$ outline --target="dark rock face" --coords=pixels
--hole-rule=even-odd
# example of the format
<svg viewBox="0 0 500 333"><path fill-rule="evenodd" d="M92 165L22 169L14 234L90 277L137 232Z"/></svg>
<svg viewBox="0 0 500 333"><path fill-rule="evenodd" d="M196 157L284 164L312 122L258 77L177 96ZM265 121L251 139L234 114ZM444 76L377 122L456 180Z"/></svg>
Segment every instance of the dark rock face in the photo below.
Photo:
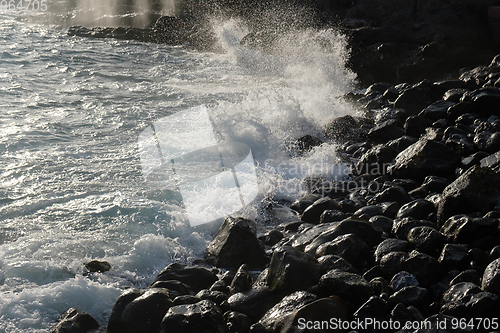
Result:
<svg viewBox="0 0 500 333"><path fill-rule="evenodd" d="M482 289L485 291L496 293L497 295L500 294L500 259L496 259L489 264L484 272L483 276L482 285Z"/></svg>
<svg viewBox="0 0 500 333"><path fill-rule="evenodd" d="M344 301L340 297L332 296L327 298L322 298L312 302L296 310L287 316L283 317L275 323L273 332L286 333L291 333L300 331L299 329L300 325L299 321L300 319L312 322L324 321L328 321L332 318L336 318L343 321L348 320L349 316L349 311ZM320 332L324 330L312 329L308 332Z"/></svg>
<svg viewBox="0 0 500 333"><path fill-rule="evenodd" d="M356 274L333 270L323 275L319 282L319 287L323 295L335 295L340 297L347 302L351 309L355 310L365 302L373 295L373 291L369 283L364 278L357 274Z"/></svg>
<svg viewBox="0 0 500 333"><path fill-rule="evenodd" d="M199 266L188 266L184 264L178 263L173 263L168 266L162 270L153 282L152 285L160 281L176 280L181 282L188 286L196 292L200 291L201 289L205 289L209 288L217 280L217 276L211 271L206 268Z"/></svg>
<svg viewBox="0 0 500 333"><path fill-rule="evenodd" d="M474 166L445 188L438 207L438 222L444 223L446 219L455 214L464 213L470 213L478 211L485 213L492 209L500 196L500 176L491 170L479 167L480 166Z"/></svg>
<svg viewBox="0 0 500 333"><path fill-rule="evenodd" d="M262 268L268 263L268 259L260 245L254 233L254 222L243 218L234 218L228 217L221 226L216 237L207 248L206 261L218 267L231 268L236 268L246 263L250 268Z"/></svg>
<svg viewBox="0 0 500 333"><path fill-rule="evenodd" d="M340 117L336 118L329 121L324 127L324 132L326 136L334 140L339 142L343 142L352 138L356 135L354 130L357 126L357 122L355 118L349 115Z"/></svg>
<svg viewBox="0 0 500 333"><path fill-rule="evenodd" d="M406 217L416 219L428 219L430 214L435 213L436 210L434 204L426 200L421 199L417 199L406 204L402 206L399 210L397 214L397 218L404 218Z"/></svg>
<svg viewBox="0 0 500 333"><path fill-rule="evenodd" d="M90 331L99 329L99 325L95 319L90 315L80 310L74 308L70 308L62 314L59 318L58 324L53 327L50 331L50 333L86 333Z"/></svg>
<svg viewBox="0 0 500 333"><path fill-rule="evenodd" d="M454 243L465 243L477 247L488 248L496 244L498 237L498 220L490 218L472 218L468 216L461 215L457 215L446 220L441 229L441 232L448 241Z"/></svg>
<svg viewBox="0 0 500 333"><path fill-rule="evenodd" d="M401 271L393 276L390 282L390 285L392 289L396 292L406 287L413 286L418 286L419 284L418 280L417 280L413 274L403 271Z"/></svg>
<svg viewBox="0 0 500 333"><path fill-rule="evenodd" d="M222 333L229 332L221 310L212 302L208 300L204 300L195 304L174 306L168 309L168 311L161 322L160 333L165 333L169 332L176 333L194 333L199 332L210 333L208 332Z"/></svg>
<svg viewBox="0 0 500 333"><path fill-rule="evenodd" d="M262 286L247 291L234 294L227 301L227 306L230 310L242 313L246 315L254 321L259 320L271 307L275 305L271 290L268 287Z"/></svg>
<svg viewBox="0 0 500 333"><path fill-rule="evenodd" d="M175 280L166 280L164 281L157 281L152 284L149 288L164 288L168 289L170 293L172 298L183 295L188 295L192 292L190 288L185 284L179 281Z"/></svg>
<svg viewBox="0 0 500 333"><path fill-rule="evenodd" d="M316 284L321 276L321 272L319 264L315 258L297 249L286 246L275 250L272 257L267 278L267 282L270 288L273 292L287 294L297 290L305 290Z"/></svg>
<svg viewBox="0 0 500 333"><path fill-rule="evenodd" d="M408 242L404 240L390 238L381 242L377 247L375 253L375 258L376 262L380 262L380 261L384 255L388 254L395 251L406 251L408 248Z"/></svg>
<svg viewBox="0 0 500 333"><path fill-rule="evenodd" d="M316 224L320 222L320 217L324 211L329 210L334 210L340 208L338 204L330 198L326 197L327 198L322 198L317 200L313 204L306 208L302 214L301 219L304 222L309 223Z"/></svg>
<svg viewBox="0 0 500 333"><path fill-rule="evenodd" d="M272 308L266 312L266 313L259 322L263 326L268 330L272 330L276 322L284 317L289 315L295 311L308 304L316 300L317 296L313 294L303 291L299 291L291 294L285 297L277 304Z"/></svg>
<svg viewBox="0 0 500 333"><path fill-rule="evenodd" d="M466 245L460 244L445 244L439 257L439 261L445 269L450 270L454 269L458 269L464 265L466 260L468 250Z"/></svg>
<svg viewBox="0 0 500 333"><path fill-rule="evenodd" d="M85 265L85 266L89 272L105 272L110 270L111 269L111 265L106 261L102 261L94 260L86 264Z"/></svg>
<svg viewBox="0 0 500 333"><path fill-rule="evenodd" d="M249 333L252 322L249 317L243 314L233 311L229 311L224 314L224 318L226 321L228 329L228 333Z"/></svg>
<svg viewBox="0 0 500 333"><path fill-rule="evenodd" d="M142 333L157 332L160 328L161 321L169 309L173 305L170 297L170 293L165 289L154 289L140 290L132 289L123 293L116 302L113 308L107 327L107 332L126 333Z"/></svg>
<svg viewBox="0 0 500 333"><path fill-rule="evenodd" d="M338 270L353 273L358 273L357 271L348 261L341 257L336 255L326 255L320 257L317 259L321 269L322 273L325 273L331 270Z"/></svg>
<svg viewBox="0 0 500 333"><path fill-rule="evenodd" d="M240 266L233 279L230 286L230 290L231 294L244 291L251 289L252 285L252 279L249 272L248 267L245 263L244 265Z"/></svg>
<svg viewBox="0 0 500 333"><path fill-rule="evenodd" d="M428 291L424 288L416 286L407 286L396 292L390 296L388 300L389 304L396 304L401 303L407 306L411 305L420 306L425 306L429 304L430 300Z"/></svg>
<svg viewBox="0 0 500 333"><path fill-rule="evenodd" d="M434 228L426 226L412 228L408 234L408 242L422 252L431 254L438 251L443 244L443 236Z"/></svg>
<svg viewBox="0 0 500 333"><path fill-rule="evenodd" d="M319 257L330 254L337 255L343 258L353 265L356 266L363 262L368 254L369 253L369 249L365 243L354 234L346 234L338 237L331 241L323 244L316 249L316 257Z"/></svg>
<svg viewBox="0 0 500 333"><path fill-rule="evenodd" d="M394 119L390 119L383 122L372 128L368 133L368 139L374 142L378 143L385 142L396 139L406 134L403 129L403 124L398 121Z"/></svg>
<svg viewBox="0 0 500 333"><path fill-rule="evenodd" d="M438 142L421 139L403 151L396 157L394 165L388 169L395 177L419 179L424 179L427 175L445 176L455 169L460 161L460 156L452 150L447 147L443 144Z"/></svg>

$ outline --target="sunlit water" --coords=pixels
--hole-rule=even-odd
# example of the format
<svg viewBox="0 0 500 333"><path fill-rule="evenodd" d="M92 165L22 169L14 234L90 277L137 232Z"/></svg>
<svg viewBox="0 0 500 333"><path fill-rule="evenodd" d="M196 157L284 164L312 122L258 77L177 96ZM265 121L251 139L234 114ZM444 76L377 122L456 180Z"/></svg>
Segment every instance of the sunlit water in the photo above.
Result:
<svg viewBox="0 0 500 333"><path fill-rule="evenodd" d="M353 87L354 75L344 70L345 47L343 39L334 32L303 32L292 34L278 42L273 56L239 47L238 42L247 31L234 21L222 23L216 29L225 53L201 53L184 46L168 46L127 41L87 39L67 36L66 31L53 26L32 24L12 13L0 13L0 332L43 332L53 325L60 314L71 306L92 314L103 327L117 298L126 287L146 287L160 270L173 261L187 262L201 256L221 222L195 229L189 227L180 194L152 189L143 179L137 145L138 134L155 120L197 105L206 104L218 139L244 142L252 148L258 171L260 191L258 200L238 214L254 218L261 224L267 223L259 216L259 204L264 198L293 197L300 193L277 193L278 182L299 180L301 175L286 175L268 167L284 161L286 165L304 165L310 163L335 163L334 146L325 143L305 158L291 158L287 148L292 140L306 133L321 136L319 127L325 120L353 111L339 97ZM110 273L85 275L84 263L93 259L107 260L112 266ZM335 47L325 52L322 41L327 40Z"/></svg>

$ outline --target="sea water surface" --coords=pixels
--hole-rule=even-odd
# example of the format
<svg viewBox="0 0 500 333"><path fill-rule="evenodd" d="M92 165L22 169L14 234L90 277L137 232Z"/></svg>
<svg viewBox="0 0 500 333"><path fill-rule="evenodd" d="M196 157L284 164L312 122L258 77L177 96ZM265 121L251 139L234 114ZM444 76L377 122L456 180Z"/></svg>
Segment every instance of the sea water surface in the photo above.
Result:
<svg viewBox="0 0 500 333"><path fill-rule="evenodd" d="M260 195L256 201L239 214L256 219L261 224L267 223L258 210L261 202L270 198L293 198L300 194L300 187L285 193L278 191L278 184L285 182L300 183L301 174L291 174L276 166L321 164L335 165L335 146L326 143L304 157L293 157L288 148L293 140L304 134L321 135L320 127L325 120L354 111L340 97L353 87L354 75L345 69L345 40L334 31L304 31L291 33L277 41L272 55L241 47L238 42L248 31L235 19L213 25L223 52L199 52L187 46L172 46L108 39L89 39L67 36L67 30L48 24L32 23L29 13L0 12L0 332L44 332L55 323L59 315L72 306L90 313L104 327L114 303L125 287L145 288L162 268L174 261L188 262L201 256L220 224L197 228L190 228L179 193L154 189L143 179L137 145L138 134L156 120L197 105L206 105L218 139L243 142L251 147L258 171ZM111 262L112 268L108 273L85 274L84 263L94 259Z"/></svg>

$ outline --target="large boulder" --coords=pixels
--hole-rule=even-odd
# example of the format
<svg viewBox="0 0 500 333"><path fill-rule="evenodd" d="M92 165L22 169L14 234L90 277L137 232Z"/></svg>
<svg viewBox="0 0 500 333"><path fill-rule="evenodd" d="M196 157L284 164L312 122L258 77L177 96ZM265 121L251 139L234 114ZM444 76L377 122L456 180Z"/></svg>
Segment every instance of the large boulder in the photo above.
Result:
<svg viewBox="0 0 500 333"><path fill-rule="evenodd" d="M267 282L271 290L279 294L288 294L297 290L306 290L317 283L321 275L321 269L319 264L315 258L293 247L285 246L276 249L273 253L267 278Z"/></svg>
<svg viewBox="0 0 500 333"><path fill-rule="evenodd" d="M435 141L423 138L418 141L397 155L394 165L389 167L389 171L394 176L400 178L409 178L422 181L427 175L445 176L449 175L458 165L461 159L458 154L443 144Z"/></svg>
<svg viewBox="0 0 500 333"><path fill-rule="evenodd" d="M228 217L221 226L215 239L211 242L207 248L206 258L207 262L219 267L236 269L243 264L247 264L252 269L258 269L262 268L267 264L269 260L261 246L254 232L254 222L240 217L236 218Z"/></svg>
<svg viewBox="0 0 500 333"><path fill-rule="evenodd" d="M485 213L489 211L494 207L500 196L500 174L496 173L488 168L483 168L478 166L474 166L445 188L438 206L438 223L443 224L450 216L463 213L465 214L479 211Z"/></svg>
<svg viewBox="0 0 500 333"><path fill-rule="evenodd" d="M99 325L95 319L90 315L80 310L74 308L70 308L62 314L59 318L58 324L51 329L49 333L86 333L89 331L98 329Z"/></svg>
<svg viewBox="0 0 500 333"><path fill-rule="evenodd" d="M151 288L146 290L131 289L126 291L119 297L114 306L107 326L107 332L112 333L145 333L158 332L163 318L169 309L173 304L168 290L161 288Z"/></svg>
<svg viewBox="0 0 500 333"><path fill-rule="evenodd" d="M159 333L224 333L229 332L221 310L212 302L208 300L204 300L195 304L181 305L170 307L161 322L160 330ZM149 331L153 333L157 331Z"/></svg>
<svg viewBox="0 0 500 333"><path fill-rule="evenodd" d="M217 276L210 270L204 267L198 266L190 266L180 263L172 263L160 272L156 278L152 283L151 286L159 286L164 287L167 285L158 284L158 282L175 280L179 281L188 286L196 292L197 292L203 289L208 289L214 282L218 280ZM181 286L177 286L183 289Z"/></svg>

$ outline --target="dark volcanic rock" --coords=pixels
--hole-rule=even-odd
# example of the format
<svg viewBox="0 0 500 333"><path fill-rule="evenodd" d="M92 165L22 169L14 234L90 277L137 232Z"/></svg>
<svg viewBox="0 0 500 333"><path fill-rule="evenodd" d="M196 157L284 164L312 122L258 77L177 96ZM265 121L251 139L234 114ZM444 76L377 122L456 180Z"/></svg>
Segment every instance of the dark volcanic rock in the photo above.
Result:
<svg viewBox="0 0 500 333"><path fill-rule="evenodd" d="M165 289L154 289L140 290L132 289L126 291L119 297L114 306L107 326L107 332L114 333L145 333L156 332L160 329L160 325L164 316L173 304L170 298L170 293Z"/></svg>
<svg viewBox="0 0 500 333"><path fill-rule="evenodd" d="M369 248L360 238L353 234L347 234L336 237L334 240L323 244L317 248L316 253L317 258L327 255L331 254L340 256L346 260L354 266L357 266L364 261L369 252Z"/></svg>
<svg viewBox="0 0 500 333"><path fill-rule="evenodd" d="M157 281L152 284L151 284L149 288L165 288L169 290L171 294L172 298L183 295L189 295L191 292L190 288L185 284L179 281L175 280L164 280L160 281Z"/></svg>
<svg viewBox="0 0 500 333"><path fill-rule="evenodd" d="M396 292L406 287L413 286L418 286L419 282L418 281L414 275L405 271L400 271L402 272L399 272L393 276L390 282L390 287Z"/></svg>
<svg viewBox="0 0 500 333"><path fill-rule="evenodd" d="M238 270L235 275L232 281L230 286L230 290L231 294L244 291L251 289L252 285L252 279L249 272L248 266L244 263Z"/></svg>
<svg viewBox="0 0 500 333"><path fill-rule="evenodd" d="M418 227L412 228L408 234L408 242L419 250L425 253L432 254L436 252L440 249L443 244L443 237L435 228L427 226Z"/></svg>
<svg viewBox="0 0 500 333"><path fill-rule="evenodd" d="M406 204L400 208L397 214L397 218L406 218L406 217L420 220L429 218L430 214L435 213L436 209L433 203L429 201L421 199L417 199Z"/></svg>
<svg viewBox="0 0 500 333"><path fill-rule="evenodd" d="M242 218L236 218L228 217L221 226L215 239L211 242L207 248L206 261L218 267L231 268L236 268L246 263L252 269L257 269L262 268L267 264L269 260L264 251L261 247L253 231L255 222Z"/></svg>
<svg viewBox="0 0 500 333"><path fill-rule="evenodd" d="M319 199L321 199L321 195L317 194L309 194L295 201L290 207L291 208L301 214L302 214L305 209L311 205L316 201Z"/></svg>
<svg viewBox="0 0 500 333"><path fill-rule="evenodd" d="M249 333L252 322L249 317L244 314L233 311L229 311L223 314L226 321L228 329L228 333Z"/></svg>
<svg viewBox="0 0 500 333"><path fill-rule="evenodd" d="M53 327L50 331L50 333L86 333L90 331L98 329L99 325L95 319L90 315L80 310L74 308L70 308L62 314L59 318L58 324Z"/></svg>
<svg viewBox="0 0 500 333"><path fill-rule="evenodd" d="M354 318L363 320L368 318L377 320L381 321L384 319L388 306L387 302L383 299L377 296L372 296L369 300L364 303L354 314Z"/></svg>
<svg viewBox="0 0 500 333"><path fill-rule="evenodd" d="M407 306L411 305L418 306L425 306L429 304L430 300L428 291L424 288L416 286L407 286L396 292L390 296L388 300L389 304L396 304L401 303Z"/></svg>
<svg viewBox="0 0 500 333"><path fill-rule="evenodd" d="M350 318L348 309L344 301L340 297L332 296L327 298L322 298L312 302L298 309L289 315L281 318L280 320L275 323L273 332L280 333L289 333L300 332L299 327L301 327L299 323L300 319L311 322L329 321L333 318L336 318L342 321L346 321ZM324 331L322 330L317 330L313 329L307 331L312 333Z"/></svg>
<svg viewBox="0 0 500 333"><path fill-rule="evenodd" d="M94 260L86 264L85 265L85 266L89 272L105 272L110 270L111 269L111 265L106 261L102 261Z"/></svg>
<svg viewBox="0 0 500 333"><path fill-rule="evenodd" d="M321 272L319 264L315 258L295 248L284 246L275 250L272 257L267 278L267 283L272 291L281 294L288 294L294 291L301 290L305 290L316 284L321 276Z"/></svg>
<svg viewBox="0 0 500 333"><path fill-rule="evenodd" d="M458 243L465 243L475 247L488 248L496 244L498 237L498 219L488 218L474 218L464 215L457 215L448 219L441 228L441 233L446 237L449 242Z"/></svg>
<svg viewBox="0 0 500 333"><path fill-rule="evenodd" d="M487 168L482 168L478 166L474 166L445 188L438 207L438 222L443 223L448 218L453 215L463 213L469 213L479 211L485 213L492 209L500 196L500 175Z"/></svg>
<svg viewBox="0 0 500 333"><path fill-rule="evenodd" d="M371 129L368 133L368 139L374 142L379 143L384 143L388 141L393 140L405 135L403 128L403 124L398 121L394 119L390 119L379 124Z"/></svg>
<svg viewBox="0 0 500 333"><path fill-rule="evenodd" d="M374 254L376 262L380 262L383 256L394 251L400 251L405 252L408 248L408 242L404 240L392 238L388 238L383 241L378 245Z"/></svg>
<svg viewBox="0 0 500 333"><path fill-rule="evenodd" d="M414 115L407 118L404 125L404 129L407 135L411 137L415 137L417 138L424 134L426 128L431 126L432 125L432 121L430 119L419 116Z"/></svg>
<svg viewBox="0 0 500 333"><path fill-rule="evenodd" d="M168 310L161 323L160 333L223 333L228 331L222 312L214 303L208 300L204 300L194 304L173 306Z"/></svg>
<svg viewBox="0 0 500 333"><path fill-rule="evenodd" d="M345 213L339 210L324 210L320 217L320 223L324 223L337 222L345 219L348 218L348 214Z"/></svg>
<svg viewBox="0 0 500 333"><path fill-rule="evenodd" d="M458 269L465 264L467 257L467 253L468 251L467 246L460 244L445 244L438 259L438 260L446 270Z"/></svg>
<svg viewBox="0 0 500 333"><path fill-rule="evenodd" d="M320 199L319 199L313 203L313 204L306 208L302 214L301 219L303 222L316 224L320 222L320 217L324 211L329 210L336 210L340 208L336 202L330 198L325 197Z"/></svg>
<svg viewBox="0 0 500 333"><path fill-rule="evenodd" d="M357 127L357 122L355 118L349 115L344 116L340 117L330 120L324 127L324 132L326 136L336 141L343 142L353 138L354 134L355 133L353 129Z"/></svg>
<svg viewBox="0 0 500 333"><path fill-rule="evenodd" d="M395 102L394 107L404 109L411 114L416 114L420 112L424 108L431 104L432 102L429 95L429 89L425 88L425 83L421 82L406 90L397 98Z"/></svg>
<svg viewBox="0 0 500 333"><path fill-rule="evenodd" d="M393 174L395 177L408 178L420 180L429 175L446 176L460 163L460 156L452 150L441 143L424 139L421 139L403 151L396 157L394 166L389 167L389 172Z"/></svg>
<svg viewBox="0 0 500 333"><path fill-rule="evenodd" d="M409 231L416 227L426 226L433 227L436 225L429 221L425 220L418 220L410 218L402 218L400 219L398 218L394 220L393 225L392 232L396 237L400 239L407 240Z"/></svg>
<svg viewBox="0 0 500 333"><path fill-rule="evenodd" d="M454 105L455 103L448 101L438 101L423 109L418 115L429 119L433 122L446 117L447 112L448 108Z"/></svg>
<svg viewBox="0 0 500 333"><path fill-rule="evenodd" d="M152 283L152 286L159 281L163 281L176 280L181 282L185 284L191 288L196 292L202 289L206 289L210 287L214 282L218 280L216 275L208 269L200 266L189 266L184 264L178 263L173 263L163 269Z"/></svg>
<svg viewBox="0 0 500 333"><path fill-rule="evenodd" d="M243 292L237 293L233 295L227 300L227 304L228 308L234 311L242 313L246 315L254 321L259 320L275 303L274 299L273 299L271 290L268 287L262 286Z"/></svg>
<svg viewBox="0 0 500 333"><path fill-rule="evenodd" d="M367 281L360 275L351 273L333 270L322 276L319 282L319 286L320 290L323 295L335 295L340 297L347 302L351 309L355 310L365 302L373 295L373 291L368 281Z"/></svg>
<svg viewBox="0 0 500 333"><path fill-rule="evenodd" d="M265 315L260 319L259 323L263 326L268 330L272 330L275 324L275 322L299 309L304 306L316 300L317 296L313 294L303 291L299 291L291 294L285 297L277 304L274 307L267 311Z"/></svg>
<svg viewBox="0 0 500 333"><path fill-rule="evenodd" d="M500 296L500 259L496 259L489 264L484 272L482 282L482 290L495 293Z"/></svg>
<svg viewBox="0 0 500 333"><path fill-rule="evenodd" d="M379 243L381 232L373 227L370 223L351 218L333 224L328 228L327 228L313 239L305 248L305 252L315 256L317 248L324 243L333 240L338 236L351 233L357 236L366 244L371 247Z"/></svg>
<svg viewBox="0 0 500 333"><path fill-rule="evenodd" d="M326 255L322 256L317 259L320 266L322 272L325 273L331 270L338 270L346 272L354 273L358 273L356 269L345 259L337 255L333 255L329 254L331 255Z"/></svg>

